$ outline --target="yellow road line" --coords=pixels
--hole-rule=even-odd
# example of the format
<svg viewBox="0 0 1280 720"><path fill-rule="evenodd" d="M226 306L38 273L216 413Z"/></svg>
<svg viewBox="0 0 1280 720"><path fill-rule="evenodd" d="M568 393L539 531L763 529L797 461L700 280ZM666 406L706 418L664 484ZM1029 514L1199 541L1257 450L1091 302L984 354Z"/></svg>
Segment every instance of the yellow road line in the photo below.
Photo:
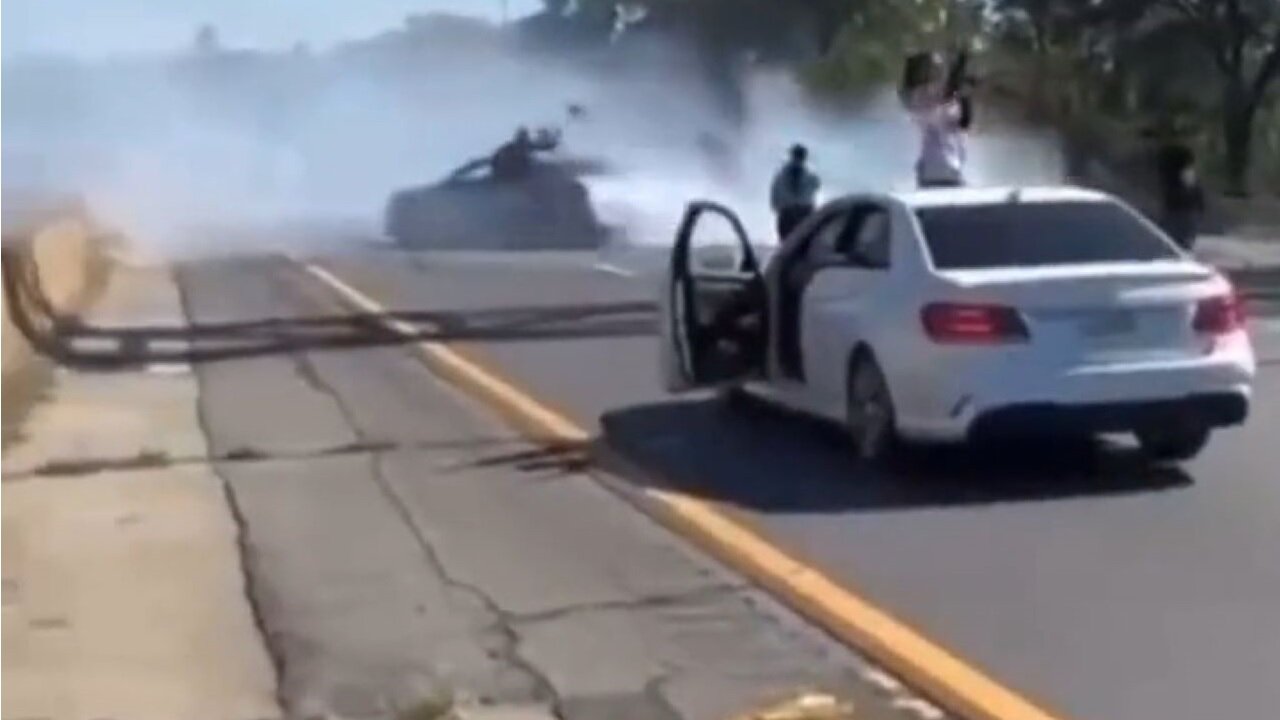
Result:
<svg viewBox="0 0 1280 720"><path fill-rule="evenodd" d="M662 510L663 519L711 553L759 583L833 635L855 647L954 714L974 720L1061 720L1061 716L1050 713L992 678L814 568L794 558L711 503L677 492L651 488L640 490ZM493 407L545 440L566 443L585 443L591 435L575 422L550 409L476 361L439 341L418 341L417 346L431 366L490 403ZM389 310L321 266L304 262L303 267L361 311L384 316ZM381 321L398 335L415 337L419 329L392 316Z"/></svg>

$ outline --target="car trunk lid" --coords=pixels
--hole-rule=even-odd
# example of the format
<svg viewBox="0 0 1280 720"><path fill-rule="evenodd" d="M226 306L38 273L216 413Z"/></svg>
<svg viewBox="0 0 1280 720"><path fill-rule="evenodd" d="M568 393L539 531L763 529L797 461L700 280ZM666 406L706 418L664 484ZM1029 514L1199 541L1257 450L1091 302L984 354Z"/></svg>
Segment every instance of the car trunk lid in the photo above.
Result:
<svg viewBox="0 0 1280 720"><path fill-rule="evenodd" d="M1204 341L1191 327L1197 301L1222 290L1222 282L1211 270L1190 261L1156 261L1048 266L1044 267L952 270L938 273L956 294L956 300L1013 306L1026 320L1032 350L1050 360L1069 364L1142 361L1199 355L1205 351Z"/></svg>

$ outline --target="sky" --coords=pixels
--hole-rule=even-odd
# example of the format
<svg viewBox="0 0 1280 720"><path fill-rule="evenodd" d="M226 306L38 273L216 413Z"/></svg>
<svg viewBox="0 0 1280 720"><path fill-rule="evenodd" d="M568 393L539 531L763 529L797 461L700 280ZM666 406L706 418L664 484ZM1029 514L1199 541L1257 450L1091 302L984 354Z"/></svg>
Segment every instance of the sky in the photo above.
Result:
<svg viewBox="0 0 1280 720"><path fill-rule="evenodd" d="M0 5L0 26L5 57L33 54L66 54L88 59L113 55L158 52L189 46L199 25L211 22L218 30L222 43L228 47L263 47L286 48L302 40L318 50L339 41L368 36L399 25L405 15L437 11L451 12L500 20L504 5L510 18L538 10L539 0L312 0L4 0Z"/></svg>

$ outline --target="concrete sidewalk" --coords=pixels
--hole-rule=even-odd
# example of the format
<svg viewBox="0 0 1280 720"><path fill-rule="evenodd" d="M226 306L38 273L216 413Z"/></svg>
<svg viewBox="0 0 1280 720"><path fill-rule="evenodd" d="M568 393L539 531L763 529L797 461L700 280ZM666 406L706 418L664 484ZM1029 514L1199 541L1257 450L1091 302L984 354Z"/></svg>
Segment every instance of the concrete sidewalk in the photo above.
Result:
<svg viewBox="0 0 1280 720"><path fill-rule="evenodd" d="M1280 269L1280 230L1274 238L1252 237L1248 238L1210 235L1201 237L1195 247L1195 255L1205 262L1229 272L1238 272Z"/></svg>
<svg viewBox="0 0 1280 720"><path fill-rule="evenodd" d="M273 669L260 638L246 597L238 547L238 529L228 506L222 482L205 463L206 448L196 413L196 384L188 368L169 366L117 372L72 372L56 369L54 385L43 402L35 406L3 460L3 719L254 720L280 717ZM167 268L120 267L113 273L107 292L85 320L94 325L182 324L176 289Z"/></svg>

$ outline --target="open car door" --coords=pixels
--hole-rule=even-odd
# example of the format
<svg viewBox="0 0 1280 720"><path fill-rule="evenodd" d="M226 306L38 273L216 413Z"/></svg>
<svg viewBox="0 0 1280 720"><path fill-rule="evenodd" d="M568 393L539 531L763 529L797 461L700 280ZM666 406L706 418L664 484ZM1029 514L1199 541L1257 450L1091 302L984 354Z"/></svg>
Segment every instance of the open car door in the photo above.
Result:
<svg viewBox="0 0 1280 720"><path fill-rule="evenodd" d="M689 203L676 235L661 302L661 351L666 389L675 392L745 380L762 374L767 343L767 306L765 284L757 258L738 217L726 207L706 200Z"/></svg>

